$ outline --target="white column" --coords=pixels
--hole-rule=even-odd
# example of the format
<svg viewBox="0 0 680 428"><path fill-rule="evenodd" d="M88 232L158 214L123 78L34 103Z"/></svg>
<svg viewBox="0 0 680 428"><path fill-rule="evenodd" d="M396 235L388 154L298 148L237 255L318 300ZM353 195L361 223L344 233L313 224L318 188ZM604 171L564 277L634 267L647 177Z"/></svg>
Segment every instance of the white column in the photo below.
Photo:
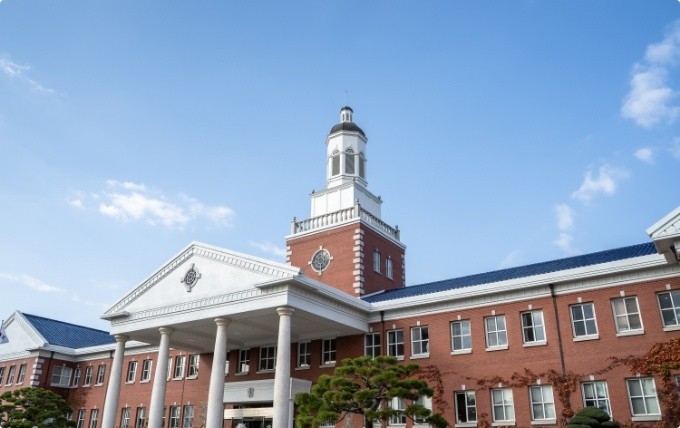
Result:
<svg viewBox="0 0 680 428"><path fill-rule="evenodd" d="M216 318L215 321L217 327L214 351L210 378L206 416L206 428L222 428L224 421L224 392L225 380L224 382L226 359L227 337L227 329L232 320L225 318Z"/></svg>
<svg viewBox="0 0 680 428"><path fill-rule="evenodd" d="M279 323L276 366L274 385L273 410L273 428L288 428L290 423L290 394L291 382L290 378L291 338L291 316L295 309L288 307L280 307L276 309L279 316Z"/></svg>
<svg viewBox="0 0 680 428"><path fill-rule="evenodd" d="M175 329L168 327L161 327L159 330L161 334L161 338L158 353L158 357L151 396L148 428L161 428L164 409L166 386L167 382L168 364L168 360L170 344L170 337Z"/></svg>
<svg viewBox="0 0 680 428"><path fill-rule="evenodd" d="M113 358L103 411L102 428L114 428L118 407L122 374L122 368L126 340L130 340L128 336L119 334L114 336L116 341L116 347Z"/></svg>

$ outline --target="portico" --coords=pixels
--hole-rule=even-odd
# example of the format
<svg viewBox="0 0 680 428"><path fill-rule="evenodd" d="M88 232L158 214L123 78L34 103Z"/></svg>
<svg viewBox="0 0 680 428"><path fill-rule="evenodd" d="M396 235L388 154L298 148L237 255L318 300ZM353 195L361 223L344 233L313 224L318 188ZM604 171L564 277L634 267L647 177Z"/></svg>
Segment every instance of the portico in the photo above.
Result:
<svg viewBox="0 0 680 428"><path fill-rule="evenodd" d="M111 322L111 332L119 342L114 354L103 419L103 428L114 428L119 408L118 398L123 369L122 364L126 340L133 340L158 346L158 360L155 368L149 414L149 428L160 428L162 423L169 348L213 355L210 377L206 415L206 428L221 428L225 419L224 404L229 398L225 384L226 355L229 350L276 345L276 364L273 380L266 380L272 385L273 424L275 428L292 426L293 392L309 387L309 383L291 380L291 344L299 341L359 334L368 331L369 304L301 274L298 268L198 243L192 243L108 310L103 317Z"/></svg>

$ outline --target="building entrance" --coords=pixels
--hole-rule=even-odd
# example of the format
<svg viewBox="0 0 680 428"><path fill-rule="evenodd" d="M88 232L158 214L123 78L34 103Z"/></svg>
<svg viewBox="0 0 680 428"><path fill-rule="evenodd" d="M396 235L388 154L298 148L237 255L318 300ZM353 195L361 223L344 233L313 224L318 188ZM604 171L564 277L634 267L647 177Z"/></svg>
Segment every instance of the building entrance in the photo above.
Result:
<svg viewBox="0 0 680 428"><path fill-rule="evenodd" d="M234 421L236 428L272 428L272 419L264 417L246 417L239 420Z"/></svg>

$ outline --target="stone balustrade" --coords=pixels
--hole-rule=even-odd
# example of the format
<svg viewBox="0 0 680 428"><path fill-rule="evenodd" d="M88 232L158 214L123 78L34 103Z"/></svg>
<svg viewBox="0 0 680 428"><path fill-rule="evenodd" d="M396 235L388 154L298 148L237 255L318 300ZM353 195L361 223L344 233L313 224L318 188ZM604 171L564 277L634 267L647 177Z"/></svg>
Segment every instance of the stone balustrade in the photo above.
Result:
<svg viewBox="0 0 680 428"><path fill-rule="evenodd" d="M302 220L293 219L291 226L291 234L293 235L305 233L336 225L340 225L354 220L359 219L386 235L398 241L400 238L400 232L398 227L392 227L367 211L362 208L359 204L355 204L353 207L340 210L330 213L308 219Z"/></svg>

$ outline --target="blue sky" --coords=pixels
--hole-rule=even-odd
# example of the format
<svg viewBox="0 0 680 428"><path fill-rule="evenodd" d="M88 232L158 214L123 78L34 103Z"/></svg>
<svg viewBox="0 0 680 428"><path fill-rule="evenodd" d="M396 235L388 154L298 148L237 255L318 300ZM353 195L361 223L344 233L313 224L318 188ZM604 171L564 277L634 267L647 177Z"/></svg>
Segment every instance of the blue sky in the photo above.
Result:
<svg viewBox="0 0 680 428"><path fill-rule="evenodd" d="M324 186L325 138L346 103L354 108L354 119L368 135L368 188L383 198L383 220L400 227L407 250L407 284L415 284L645 242L645 229L679 205L680 151L680 3L676 1L617 1L249 2L118 2L8 0L0 1L0 259L1 318L16 310L107 329L98 315L193 240L281 261L291 219L309 217L309 193Z"/></svg>

